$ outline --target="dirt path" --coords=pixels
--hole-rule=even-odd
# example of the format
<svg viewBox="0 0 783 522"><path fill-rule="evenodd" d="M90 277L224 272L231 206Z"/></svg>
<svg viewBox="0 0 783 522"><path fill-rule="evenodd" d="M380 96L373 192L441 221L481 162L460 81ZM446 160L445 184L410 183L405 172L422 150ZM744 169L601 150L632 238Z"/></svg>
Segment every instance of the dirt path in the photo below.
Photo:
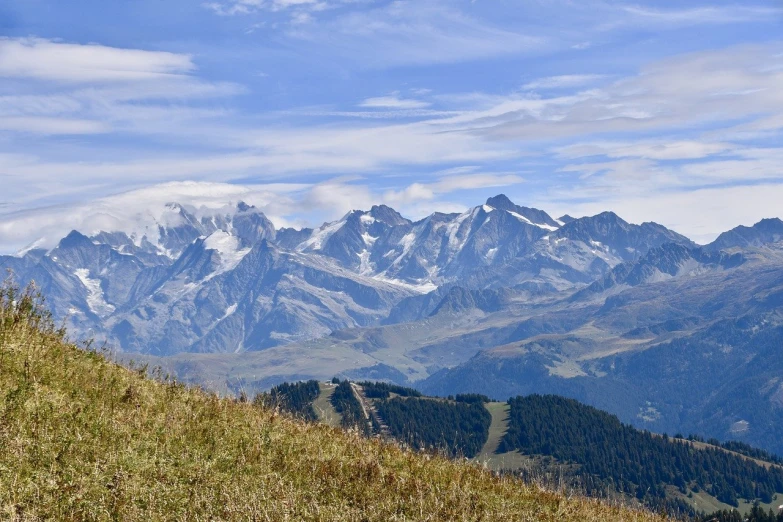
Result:
<svg viewBox="0 0 783 522"><path fill-rule="evenodd" d="M340 427L342 418L341 415L335 410L330 401L330 399L335 390L336 386L330 383L319 383L320 392L319 395L313 403L313 407L320 421L334 427Z"/></svg>

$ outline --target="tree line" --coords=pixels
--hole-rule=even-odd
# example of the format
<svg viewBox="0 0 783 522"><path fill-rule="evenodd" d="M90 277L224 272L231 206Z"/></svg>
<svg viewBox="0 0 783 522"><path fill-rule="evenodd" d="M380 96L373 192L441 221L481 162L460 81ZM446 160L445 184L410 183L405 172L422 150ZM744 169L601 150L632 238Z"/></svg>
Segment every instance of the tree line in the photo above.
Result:
<svg viewBox="0 0 783 522"><path fill-rule="evenodd" d="M714 438L710 438L706 440L702 437L695 435L689 435L687 440L700 442L724 448L725 449L748 457L767 462L783 465L783 458L761 449L749 445L739 441L730 441L722 442Z"/></svg>
<svg viewBox="0 0 783 522"><path fill-rule="evenodd" d="M442 450L453 457L462 456L471 458L479 453L488 437L491 415L481 402L470 403L421 398L394 398L376 401L376 408L378 413L388 427L392 436L416 449L433 449Z"/></svg>
<svg viewBox="0 0 783 522"><path fill-rule="evenodd" d="M750 513L746 516L741 515L737 510L724 510L716 512L712 514L701 517L700 522L783 522L783 512L776 513L771 510L766 511L756 503L752 508Z"/></svg>
<svg viewBox="0 0 783 522"><path fill-rule="evenodd" d="M319 383L315 379L310 381L293 383L284 383L274 387L268 393L257 396L256 400L270 407L278 407L286 411L306 420L313 421L317 421L317 416L313 407L313 403L320 393Z"/></svg>
<svg viewBox="0 0 783 522"><path fill-rule="evenodd" d="M362 387L364 395L369 399L387 399L393 393L399 396L406 397L420 397L423 395L417 390L384 382L377 382L366 381L359 383Z"/></svg>
<svg viewBox="0 0 783 522"><path fill-rule="evenodd" d="M641 500L652 498L665 498L665 485L674 485L684 494L704 490L722 502L736 507L740 498L771 502L776 492L783 492L783 470L776 467L767 469L751 461L719 449L696 449L689 443L639 430L621 423L617 417L570 399L554 396L533 395L510 399L509 428L500 445L499 452L519 451L526 454L549 455L561 461L577 463L584 472L601 477L621 492L634 495Z"/></svg>
<svg viewBox="0 0 783 522"><path fill-rule="evenodd" d="M369 429L361 406L352 389L350 382L347 380L340 381L334 378L333 383L337 380L337 387L329 400L335 409L342 416L341 425L345 428L353 428L358 430L366 435L370 435Z"/></svg>

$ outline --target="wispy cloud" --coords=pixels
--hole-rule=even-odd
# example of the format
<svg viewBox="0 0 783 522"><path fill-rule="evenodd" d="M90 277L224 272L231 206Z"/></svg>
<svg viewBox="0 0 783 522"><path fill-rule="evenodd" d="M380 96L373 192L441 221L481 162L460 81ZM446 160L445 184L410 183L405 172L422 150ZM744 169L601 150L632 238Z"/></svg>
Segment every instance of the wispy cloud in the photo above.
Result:
<svg viewBox="0 0 783 522"><path fill-rule="evenodd" d="M157 79L162 76L181 75L193 71L195 67L189 55L165 52L115 48L98 45L79 45L34 38L26 39L0 38L0 77L28 78L69 82L122 82Z"/></svg>
<svg viewBox="0 0 783 522"><path fill-rule="evenodd" d="M250 186L218 183L179 182L162 184L73 204L59 205L8 214L0 216L0 253L9 253L22 248L34 241L37 247L51 248L71 230L78 230L86 234L94 234L103 231L122 231L140 238L157 230L157 223L165 224L170 217L166 205L175 202L188 207L198 215L231 214L239 200L254 205L264 211L279 227L289 224L283 216L289 213L299 192L307 189L309 185L293 184L271 184Z"/></svg>
<svg viewBox="0 0 783 522"><path fill-rule="evenodd" d="M431 104L428 102L412 99L404 99L399 97L399 92L395 92L386 96L369 98L366 99L359 104L360 107L371 108L402 109L417 109L429 107Z"/></svg>
<svg viewBox="0 0 783 522"><path fill-rule="evenodd" d="M206 2L201 5L220 16L248 15L262 10L271 11L284 11L292 8L299 10L295 13L295 17L300 17L307 14L303 9L314 11L319 11L327 9L331 7L335 4L341 3L341 0L331 3L321 0L220 0Z"/></svg>
<svg viewBox="0 0 783 522"><path fill-rule="evenodd" d="M353 11L331 18L305 30L293 30L288 33L293 38L318 44L322 48L333 50L352 60L360 61L365 68L389 67L438 63L453 63L492 57L532 52L544 46L546 37L499 27L470 16L445 4L428 1L417 1L399 0L378 8L361 11Z"/></svg>
<svg viewBox="0 0 783 522"><path fill-rule="evenodd" d="M105 39L89 23L66 17L47 31L25 26L14 34L61 34L58 28L77 24L65 39L0 38L0 174L6 211L94 197L166 181L192 180L253 183L298 180L309 188L278 198L295 208L320 209L307 216L282 215L287 222L308 223L343 212L347 208L385 200L416 215L435 209L458 209L496 185L548 210L577 213L611 204L626 210L625 201L656 201L661 207L642 204L628 217L661 220L667 195L677 194L678 205L703 210L704 204L688 197L710 194L751 196L751 187L764 186L774 193L780 178L783 119L783 48L777 39L781 10L769 4L696 2L683 6L621 1L500 3L435 0L208 0L207 9L183 0L172 0L166 13L149 14L161 26L121 31L112 40L114 46L80 43ZM208 23L178 32L179 10L191 17L181 23ZM159 42L146 49L131 48L139 42ZM732 45L747 40L768 43Z"/></svg>
<svg viewBox="0 0 783 522"><path fill-rule="evenodd" d="M621 6L620 10L635 19L650 23L698 25L709 24L722 24L744 22L751 22L768 20L772 16L780 16L783 12L783 7L776 6L772 7L748 5L708 6L689 7L677 9L662 9L638 5Z"/></svg>
<svg viewBox="0 0 783 522"><path fill-rule="evenodd" d="M594 83L599 80L604 79L606 75L590 74L585 74L575 75L562 75L540 78L524 84L522 88L528 90L551 89L558 89L578 87Z"/></svg>
<svg viewBox="0 0 783 522"><path fill-rule="evenodd" d="M190 55L132 49L124 49L95 45L86 45L39 39L7 39L0 39L0 79L23 82L24 87L7 94L0 94L0 130L32 134L54 135L102 134L114 131L126 131L140 133L157 133L169 130L178 122L208 119L226 113L223 109L200 105L205 100L227 97L243 92L242 88L234 84L206 82L195 77L196 67Z"/></svg>
<svg viewBox="0 0 783 522"><path fill-rule="evenodd" d="M408 206L420 201L430 201L441 195L451 193L456 191L504 187L520 184L524 182L524 178L516 174L492 173L487 173L471 168L467 171L476 170L475 172L463 173L442 173L439 180L429 183L413 183L401 190L394 190L386 191L383 195L383 200L390 204ZM466 171L460 168L458 172Z"/></svg>
<svg viewBox="0 0 783 522"><path fill-rule="evenodd" d="M622 158L635 157L644 159L663 160L686 160L699 159L737 149L737 146L730 143L713 142L696 140L673 140L656 139L630 142L589 142L570 145L555 149L558 155L565 158L583 158L597 156L605 156L609 158Z"/></svg>
<svg viewBox="0 0 783 522"><path fill-rule="evenodd" d="M741 46L715 51L694 53L662 60L643 67L639 74L616 80L609 85L573 94L545 98L518 95L502 98L485 110L440 121L444 124L459 123L468 127L471 120L477 123L476 129L490 137L501 140L536 140L594 136L599 134L692 128L763 117L783 112L783 96L777 87L783 79L783 72L771 66L781 62L778 43L764 46Z"/></svg>

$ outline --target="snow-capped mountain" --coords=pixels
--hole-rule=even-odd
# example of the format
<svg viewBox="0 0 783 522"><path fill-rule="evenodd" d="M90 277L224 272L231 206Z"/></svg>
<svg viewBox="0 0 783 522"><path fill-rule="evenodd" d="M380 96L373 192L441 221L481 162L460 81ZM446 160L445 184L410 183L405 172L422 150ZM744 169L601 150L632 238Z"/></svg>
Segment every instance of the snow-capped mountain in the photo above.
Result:
<svg viewBox="0 0 783 522"><path fill-rule="evenodd" d="M559 288L590 281L616 264L640 257L651 247L670 242L692 246L690 240L657 224L630 225L612 213L574 220L566 225L540 210L518 206L502 194L461 214L433 214L418 222L410 222L388 207L374 207L368 212L353 211L337 222L325 224L294 247L297 251L320 254L334 259L342 266L377 279L403 283L419 290L428 290L457 281L478 287L538 280L553 284Z"/></svg>
<svg viewBox="0 0 783 522"><path fill-rule="evenodd" d="M232 209L202 214L176 203L168 204L155 224L141 231L103 230L89 237L74 230L50 251L32 248L18 257L0 257L0 266L11 268L22 283L34 279L44 291L57 318L67 318L76 333L104 339L124 350L161 354L257 350L302 339L320 337L338 329L376 325L406 316L399 306L437 289L457 286L470 290L504 287L550 292L583 286L609 273L617 265L643 257L649 249L671 242L691 249L691 241L657 224L631 225L612 213L577 219L556 220L543 211L516 205L501 194L460 214L436 213L413 223L388 206L375 206L367 211L352 211L339 220L312 230L277 229L257 208L241 203Z"/></svg>

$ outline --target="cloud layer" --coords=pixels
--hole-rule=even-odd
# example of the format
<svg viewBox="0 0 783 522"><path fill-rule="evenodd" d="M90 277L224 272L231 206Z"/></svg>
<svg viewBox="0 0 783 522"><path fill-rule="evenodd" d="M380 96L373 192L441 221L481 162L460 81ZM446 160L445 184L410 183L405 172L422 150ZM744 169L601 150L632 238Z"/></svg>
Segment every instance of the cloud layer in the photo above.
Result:
<svg viewBox="0 0 783 522"><path fill-rule="evenodd" d="M19 245L27 231L35 236L34 208L79 209L73 215L87 215L110 194L121 193L146 198L145 187L189 181L233 184L252 194L277 194L273 201L260 200L280 223L315 225L353 208L386 201L416 218L435 210L460 210L502 190L520 203L575 214L614 209L635 220L656 220L701 239L779 212L765 203L782 194L783 46L779 38L783 10L768 3L733 4L700 1L684 7L673 2L530 2L517 6L461 0L216 0L202 4L173 0L164 6L150 0L139 0L137 11L150 16L113 33L49 4L59 16L49 34L41 23L0 38L0 209L6 243ZM733 211L714 212L715 201L733 204ZM70 223L69 210L51 222ZM298 186L294 192L268 188ZM235 196L220 189L222 201Z"/></svg>

